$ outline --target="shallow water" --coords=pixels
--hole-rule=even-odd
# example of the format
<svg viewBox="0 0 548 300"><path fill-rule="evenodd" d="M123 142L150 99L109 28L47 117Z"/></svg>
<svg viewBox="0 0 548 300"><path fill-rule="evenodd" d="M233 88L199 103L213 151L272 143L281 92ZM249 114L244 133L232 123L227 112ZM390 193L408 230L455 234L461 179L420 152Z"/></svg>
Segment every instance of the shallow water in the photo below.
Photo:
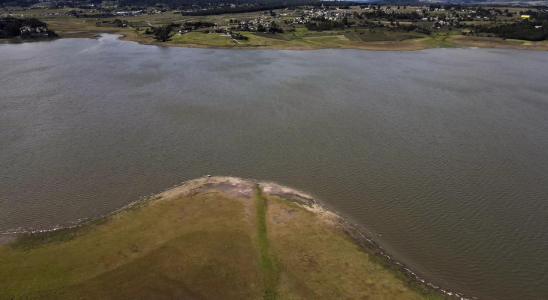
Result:
<svg viewBox="0 0 548 300"><path fill-rule="evenodd" d="M147 46L116 40L116 36L106 35L99 40L71 39L24 44L0 44L0 232L25 228L43 229L66 225L106 213L144 196L205 174L227 175L276 181L314 195L332 209L356 221L390 253L426 279L449 289L482 299L548 299L548 87L548 52L478 49L436 49L412 52L383 52L350 50L282 51L190 49Z"/></svg>

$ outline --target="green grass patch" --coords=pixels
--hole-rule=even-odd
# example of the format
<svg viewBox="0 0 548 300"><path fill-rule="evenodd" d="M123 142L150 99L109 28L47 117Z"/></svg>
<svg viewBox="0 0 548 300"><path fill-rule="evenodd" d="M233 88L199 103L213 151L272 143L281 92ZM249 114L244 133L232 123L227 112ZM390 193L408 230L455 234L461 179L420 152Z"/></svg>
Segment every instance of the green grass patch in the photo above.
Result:
<svg viewBox="0 0 548 300"><path fill-rule="evenodd" d="M360 40L364 42L387 41L391 41L394 40L394 39L387 36L384 32L380 31L377 32L365 32L358 34L357 35Z"/></svg>
<svg viewBox="0 0 548 300"><path fill-rule="evenodd" d="M361 41L360 37L359 36L358 37L359 33L353 32L345 32L344 35L347 38L351 41L355 41L357 42Z"/></svg>
<svg viewBox="0 0 548 300"><path fill-rule="evenodd" d="M50 232L28 233L22 235L13 243L10 245L15 249L30 250L51 243L60 243L69 241L80 235L83 230L77 227L75 228L63 229L55 231Z"/></svg>
<svg viewBox="0 0 548 300"><path fill-rule="evenodd" d="M257 221L257 230L259 247L260 257L260 264L263 272L265 284L264 295L264 300L273 300L278 299L279 295L277 289L277 279L276 268L270 249L268 234L266 217L267 209L267 204L266 199L258 186L255 190L255 197Z"/></svg>
<svg viewBox="0 0 548 300"><path fill-rule="evenodd" d="M286 34L278 34L260 33L254 33L254 35L266 38L281 40L285 41L289 41L293 39L299 38L300 37L294 36L293 37L290 33Z"/></svg>

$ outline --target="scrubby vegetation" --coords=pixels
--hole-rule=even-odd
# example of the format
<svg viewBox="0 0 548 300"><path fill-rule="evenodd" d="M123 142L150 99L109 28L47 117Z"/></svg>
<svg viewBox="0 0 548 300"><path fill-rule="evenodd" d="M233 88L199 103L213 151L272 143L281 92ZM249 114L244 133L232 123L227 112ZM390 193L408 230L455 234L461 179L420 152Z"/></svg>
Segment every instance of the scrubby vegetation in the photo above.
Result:
<svg viewBox="0 0 548 300"><path fill-rule="evenodd" d="M310 21L310 23L306 24L306 28L309 30L316 31L324 31L338 29L344 29L345 25L341 22L334 21L322 19L319 20L315 19Z"/></svg>

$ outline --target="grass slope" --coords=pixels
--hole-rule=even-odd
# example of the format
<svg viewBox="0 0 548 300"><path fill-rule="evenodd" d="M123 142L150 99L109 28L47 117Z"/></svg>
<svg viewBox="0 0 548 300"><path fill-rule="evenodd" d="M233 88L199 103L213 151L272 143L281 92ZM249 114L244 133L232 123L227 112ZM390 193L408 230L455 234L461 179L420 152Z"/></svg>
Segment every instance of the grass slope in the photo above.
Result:
<svg viewBox="0 0 548 300"><path fill-rule="evenodd" d="M221 188L195 188L186 193L167 192L156 198L141 202L101 219L78 228L43 234L27 235L9 245L0 245L0 299L397 299L428 299L413 290L391 272L377 263L351 239L331 224L328 219L295 202L265 193L252 184L245 187L250 192L241 194Z"/></svg>

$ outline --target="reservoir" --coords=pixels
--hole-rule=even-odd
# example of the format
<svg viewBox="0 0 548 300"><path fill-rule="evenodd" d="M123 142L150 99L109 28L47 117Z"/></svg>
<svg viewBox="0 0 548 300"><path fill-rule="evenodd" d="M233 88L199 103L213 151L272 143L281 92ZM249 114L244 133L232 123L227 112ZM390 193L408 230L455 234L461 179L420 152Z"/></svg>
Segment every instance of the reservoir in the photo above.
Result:
<svg viewBox="0 0 548 300"><path fill-rule="evenodd" d="M352 220L396 259L433 284L480 299L548 299L548 91L548 52L489 49L437 49L407 52L390 52L335 49L310 51L200 49L156 47L118 40L116 35L104 35L99 39L72 39L16 44L0 44L0 232L15 232L27 229L47 229L71 225L105 214L148 195L159 192L190 179L210 174L269 180L307 192L321 201L326 207Z"/></svg>

